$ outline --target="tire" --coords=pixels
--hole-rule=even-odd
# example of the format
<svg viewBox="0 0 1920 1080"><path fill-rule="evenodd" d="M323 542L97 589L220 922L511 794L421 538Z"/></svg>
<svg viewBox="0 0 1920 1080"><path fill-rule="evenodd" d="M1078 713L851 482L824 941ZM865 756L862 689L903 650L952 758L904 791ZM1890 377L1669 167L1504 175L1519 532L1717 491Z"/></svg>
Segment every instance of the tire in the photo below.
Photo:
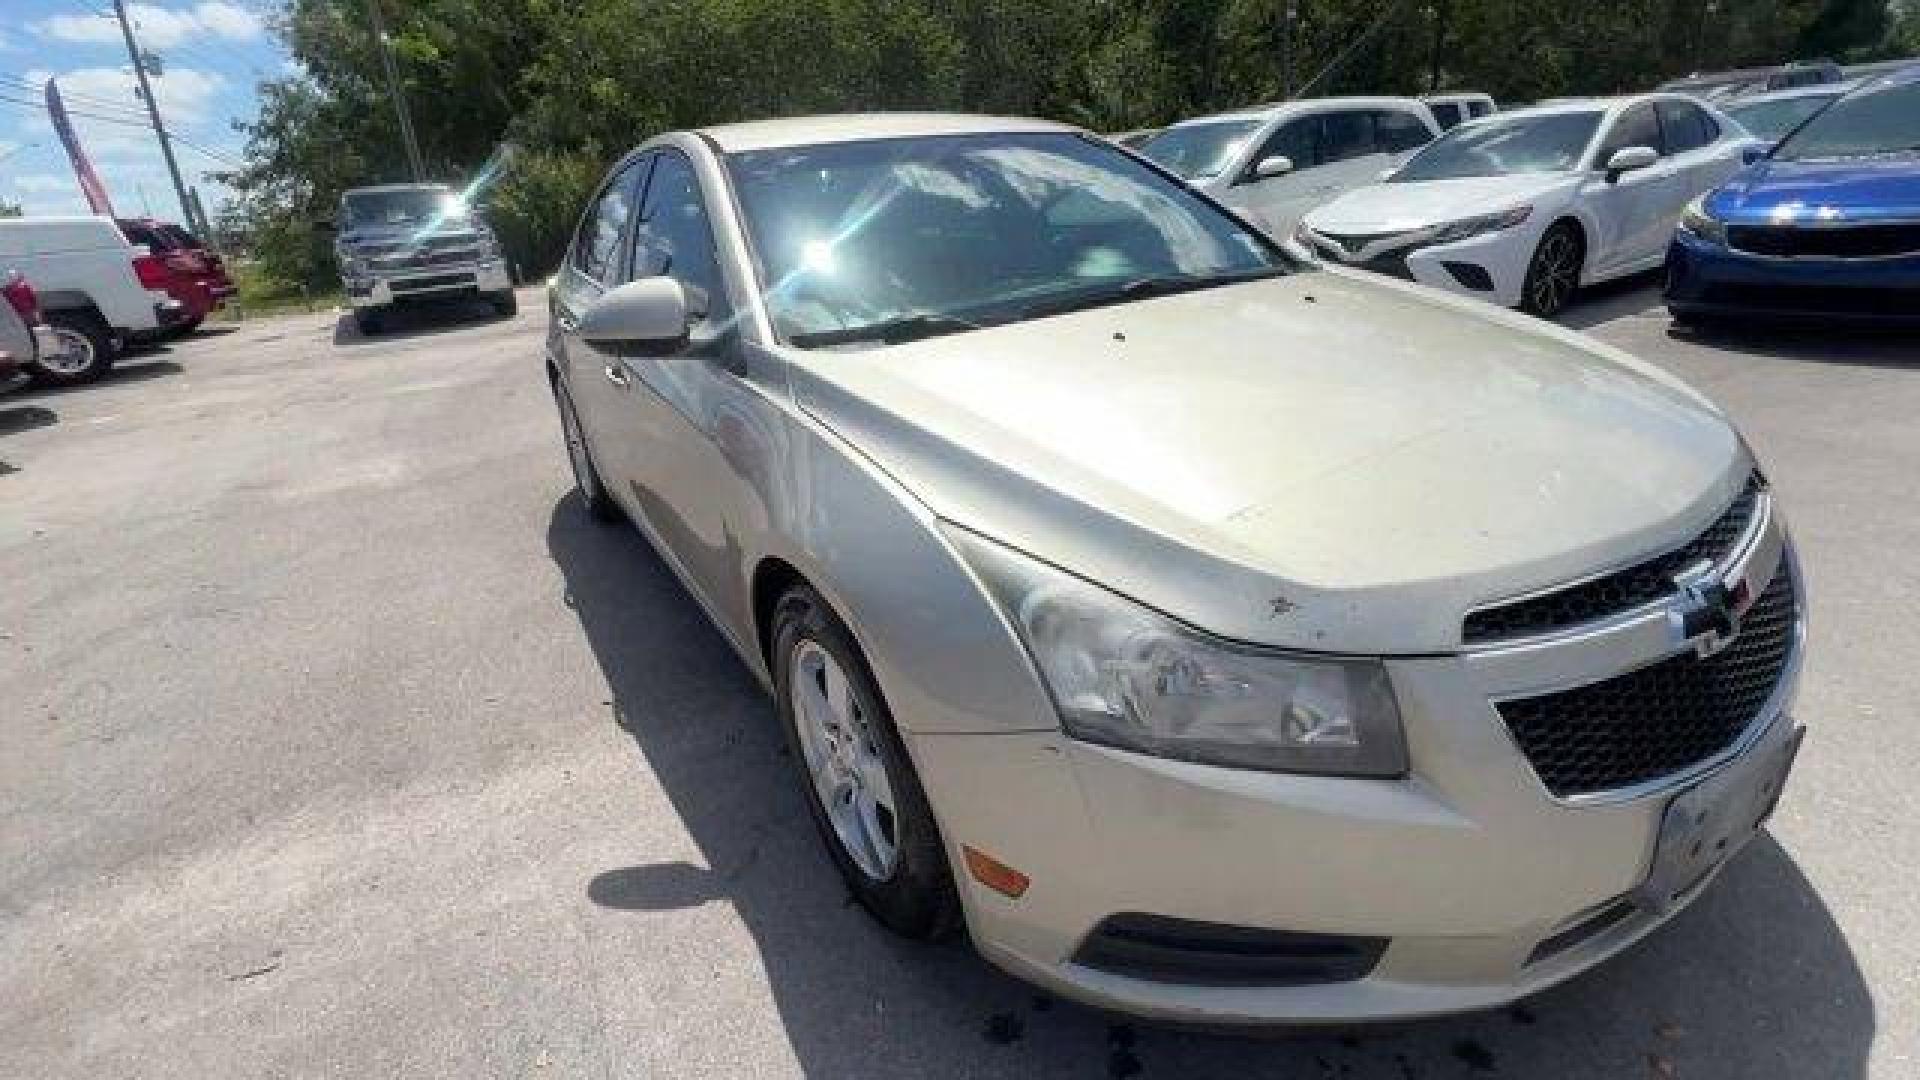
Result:
<svg viewBox="0 0 1920 1080"><path fill-rule="evenodd" d="M63 352L55 357L42 357L29 367L35 384L53 386L73 386L97 381L110 370L117 354L111 330L99 316L90 311L61 310L47 313L46 320L63 343Z"/></svg>
<svg viewBox="0 0 1920 1080"><path fill-rule="evenodd" d="M1566 220L1554 224L1544 233L1529 263L1523 286L1522 310L1541 318L1551 318L1559 314L1578 291L1580 274L1584 259L1584 240L1579 228Z"/></svg>
<svg viewBox="0 0 1920 1080"><path fill-rule="evenodd" d="M887 707L851 634L812 589L802 585L791 588L775 606L772 640L777 707L811 812L834 862L855 899L886 927L905 938L927 941L949 936L960 924L959 901L936 821Z"/></svg>
<svg viewBox="0 0 1920 1080"><path fill-rule="evenodd" d="M376 308L361 308L354 310L353 316L358 331L364 336L374 336L380 333L383 327L382 312Z"/></svg>
<svg viewBox="0 0 1920 1080"><path fill-rule="evenodd" d="M515 292L510 289L505 291L489 295L488 300L497 314L504 318L512 318L518 314L517 296Z"/></svg>
<svg viewBox="0 0 1920 1080"><path fill-rule="evenodd" d="M554 380L553 393L561 418L564 440L577 488L591 517L600 522L609 523L618 521L623 514L604 487L592 458L570 394L561 382Z"/></svg>

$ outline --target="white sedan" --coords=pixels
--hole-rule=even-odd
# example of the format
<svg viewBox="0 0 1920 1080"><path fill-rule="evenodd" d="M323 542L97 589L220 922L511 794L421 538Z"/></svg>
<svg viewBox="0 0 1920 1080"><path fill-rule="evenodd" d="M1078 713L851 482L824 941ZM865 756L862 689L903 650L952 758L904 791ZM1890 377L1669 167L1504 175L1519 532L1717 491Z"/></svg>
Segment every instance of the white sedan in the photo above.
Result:
<svg viewBox="0 0 1920 1080"><path fill-rule="evenodd" d="M1382 272L1550 317L1563 308L1580 286L1660 267L1673 229L1689 201L1729 179L1761 146L1743 128L1709 106L1678 94L1649 94L1612 99L1572 101L1501 114L1457 127L1372 185L1352 191L1306 214L1294 238L1324 261Z"/></svg>

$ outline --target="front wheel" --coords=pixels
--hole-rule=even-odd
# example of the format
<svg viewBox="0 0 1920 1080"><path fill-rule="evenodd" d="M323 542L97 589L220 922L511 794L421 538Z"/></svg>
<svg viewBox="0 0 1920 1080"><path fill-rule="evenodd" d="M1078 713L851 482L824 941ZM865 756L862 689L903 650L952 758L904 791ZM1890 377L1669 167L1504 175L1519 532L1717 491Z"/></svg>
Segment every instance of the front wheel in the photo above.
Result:
<svg viewBox="0 0 1920 1080"><path fill-rule="evenodd" d="M620 518L621 512L605 488L594 464L571 396L564 384L555 379L553 390L562 423L564 439L576 485L591 516L601 522L614 522Z"/></svg>
<svg viewBox="0 0 1920 1080"><path fill-rule="evenodd" d="M110 369L115 356L112 332L100 317L90 312L55 311L47 314L46 320L59 344L58 352L40 354L30 370L36 383L54 386L73 386L96 381Z"/></svg>
<svg viewBox="0 0 1920 1080"><path fill-rule="evenodd" d="M1523 287L1522 309L1540 318L1551 318L1563 311L1577 291L1584 255L1584 245L1580 232L1570 223L1562 221L1551 226L1542 237L1529 264Z"/></svg>
<svg viewBox="0 0 1920 1080"><path fill-rule="evenodd" d="M380 310L376 308L362 308L354 310L353 316L358 331L364 336L375 336L382 330L382 315Z"/></svg>
<svg viewBox="0 0 1920 1080"><path fill-rule="evenodd" d="M813 817L839 871L855 898L883 925L907 938L932 941L948 934L959 924L958 898L931 808L881 695L851 634L810 587L791 588L775 607L773 653L777 706L796 762L804 771L806 796Z"/></svg>
<svg viewBox="0 0 1920 1080"><path fill-rule="evenodd" d="M509 289L488 296L488 301L499 316L509 318L516 316L518 311L517 296L513 290Z"/></svg>

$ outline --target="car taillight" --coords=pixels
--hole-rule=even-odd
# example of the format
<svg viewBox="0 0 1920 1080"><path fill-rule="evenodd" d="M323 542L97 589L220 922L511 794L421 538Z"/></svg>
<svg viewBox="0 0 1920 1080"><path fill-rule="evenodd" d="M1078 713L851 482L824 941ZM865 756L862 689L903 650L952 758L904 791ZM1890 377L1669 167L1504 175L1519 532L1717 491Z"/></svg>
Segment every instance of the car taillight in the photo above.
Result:
<svg viewBox="0 0 1920 1080"><path fill-rule="evenodd" d="M150 254L135 257L131 262L141 285L145 288L155 290L164 290L168 284L170 275L164 258Z"/></svg>
<svg viewBox="0 0 1920 1080"><path fill-rule="evenodd" d="M36 325L40 320L40 315L37 294L26 280L16 273L0 289L0 294L4 294L8 302L27 325Z"/></svg>

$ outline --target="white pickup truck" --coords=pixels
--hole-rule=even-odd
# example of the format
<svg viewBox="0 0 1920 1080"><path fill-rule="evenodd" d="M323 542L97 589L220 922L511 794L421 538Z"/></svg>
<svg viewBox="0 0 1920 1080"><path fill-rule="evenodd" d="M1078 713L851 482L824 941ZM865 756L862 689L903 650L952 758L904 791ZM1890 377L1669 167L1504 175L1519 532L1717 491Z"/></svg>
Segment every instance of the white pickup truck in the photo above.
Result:
<svg viewBox="0 0 1920 1080"><path fill-rule="evenodd" d="M158 339L188 315L184 307L165 292L167 272L164 262L144 248L130 244L111 218L92 216L0 219L0 276L17 270L35 285L44 318L60 342L58 352L42 352L35 375L42 381L59 385L87 382L103 376L125 346Z"/></svg>

